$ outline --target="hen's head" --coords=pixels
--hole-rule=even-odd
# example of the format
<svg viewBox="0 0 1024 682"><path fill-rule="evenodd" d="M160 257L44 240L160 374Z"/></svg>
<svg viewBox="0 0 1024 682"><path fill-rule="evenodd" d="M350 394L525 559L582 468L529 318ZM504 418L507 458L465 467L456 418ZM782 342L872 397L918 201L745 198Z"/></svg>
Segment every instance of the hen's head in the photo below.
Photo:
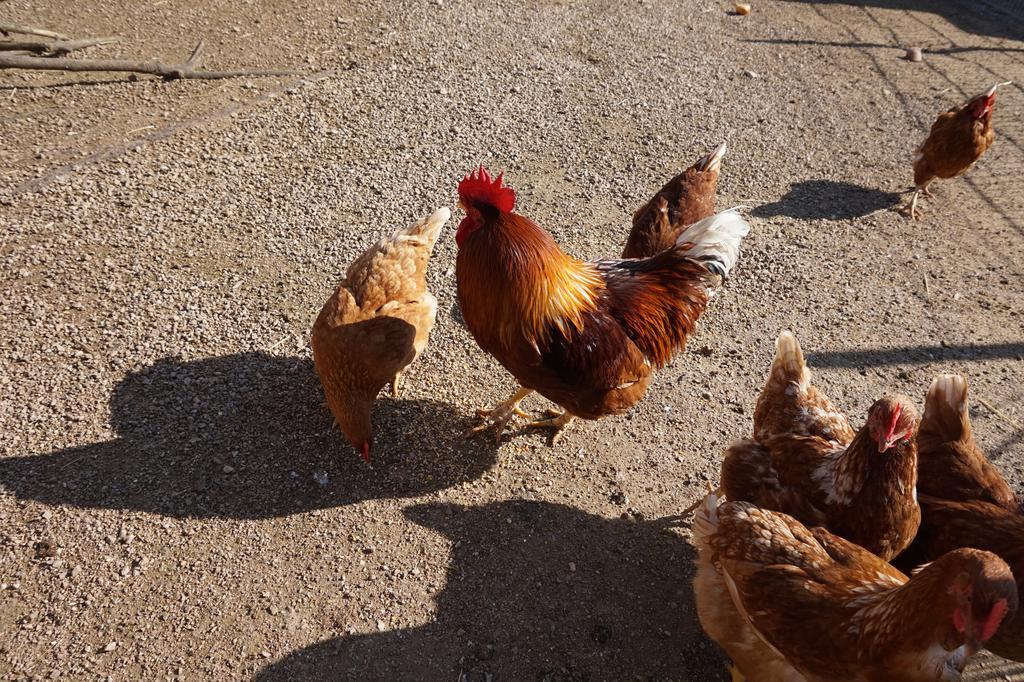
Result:
<svg viewBox="0 0 1024 682"><path fill-rule="evenodd" d="M1018 592L1012 572L1006 563L996 555L985 551L970 549L960 549L946 555L934 563L949 562L953 578L947 589L953 600L952 625L957 635L957 639L966 645L969 655L979 651L996 632L1006 617L1015 613L1018 607Z"/></svg>
<svg viewBox="0 0 1024 682"><path fill-rule="evenodd" d="M867 427L872 438L878 445L878 453L884 453L894 447L907 445L915 437L919 421L918 411L910 399L905 396L885 396L874 403L869 410L867 422Z"/></svg>
<svg viewBox="0 0 1024 682"><path fill-rule="evenodd" d="M971 99L965 106L965 107L973 121L983 121L990 117L995 104L997 88L1001 85L1007 85L1011 83L1007 82L994 85L987 91Z"/></svg>
<svg viewBox="0 0 1024 682"><path fill-rule="evenodd" d="M494 179L481 164L477 170L465 176L458 186L459 205L466 211L466 217L461 221L456 234L457 245L461 246L467 236L500 214L511 212L515 206L516 194L511 187L503 186L503 172Z"/></svg>

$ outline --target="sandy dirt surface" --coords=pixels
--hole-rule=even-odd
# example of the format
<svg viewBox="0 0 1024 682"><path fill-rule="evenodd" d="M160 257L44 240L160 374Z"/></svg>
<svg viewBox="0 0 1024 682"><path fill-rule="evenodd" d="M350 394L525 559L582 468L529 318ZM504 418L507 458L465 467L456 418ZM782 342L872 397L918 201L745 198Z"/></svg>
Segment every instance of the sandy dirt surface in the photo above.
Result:
<svg viewBox="0 0 1024 682"><path fill-rule="evenodd" d="M941 1L756 2L750 17L730 15L730 3L705 0L466 2L447 0L389 2L123 0L69 2L5 0L0 17L82 36L122 36L90 56L151 56L181 62L203 36L209 67L295 67L312 77L174 83L104 74L0 73L0 434L0 675L5 679L304 679L496 681L718 680L725 661L695 621L689 530L667 527L716 477L723 446L744 435L780 329L798 332L820 384L859 424L870 402L887 390L922 398L934 374L955 371L970 376L976 437L1019 491L1024 485L1024 193L1024 86L1003 89L995 116L998 142L965 179L940 183L917 224L890 210L910 183L911 154L937 113L1000 80L1024 81L1024 22L984 6ZM654 379L645 400L625 416L575 424L554 451L540 434L520 434L500 445L459 439L477 407L508 397L513 379L476 347L454 312L454 220L437 247L428 279L442 309L429 347L407 375L402 396L378 400L375 469L365 468L331 427L307 347L312 320L351 259L380 236L454 200L456 180L480 161L502 170L519 192L520 207L580 258L618 254L633 210L668 178L724 139L731 145L720 184L720 204L748 206L753 227L738 268L684 353ZM1024 666L989 661L983 679L1024 679ZM900 59L910 44L926 48L922 64Z"/></svg>

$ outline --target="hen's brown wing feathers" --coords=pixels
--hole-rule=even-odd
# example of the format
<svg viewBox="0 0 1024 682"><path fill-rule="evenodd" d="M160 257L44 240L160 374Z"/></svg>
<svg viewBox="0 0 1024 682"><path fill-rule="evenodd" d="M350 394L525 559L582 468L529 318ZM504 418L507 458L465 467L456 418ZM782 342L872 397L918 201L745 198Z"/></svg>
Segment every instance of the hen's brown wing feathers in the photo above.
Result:
<svg viewBox="0 0 1024 682"><path fill-rule="evenodd" d="M920 188L936 177L944 179L954 177L964 173L981 157L994 141L994 133L990 119L982 123L975 124L966 108L955 108L941 114L932 125L929 135L919 148L914 163L914 183Z"/></svg>

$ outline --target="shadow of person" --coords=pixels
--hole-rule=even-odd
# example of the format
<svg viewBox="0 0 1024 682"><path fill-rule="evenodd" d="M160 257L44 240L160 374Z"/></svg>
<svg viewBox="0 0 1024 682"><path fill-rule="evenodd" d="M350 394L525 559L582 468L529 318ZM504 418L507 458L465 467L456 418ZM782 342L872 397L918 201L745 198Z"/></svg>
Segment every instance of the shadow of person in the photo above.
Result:
<svg viewBox="0 0 1024 682"><path fill-rule="evenodd" d="M111 423L117 439L36 456L0 460L0 483L18 497L53 504L148 511L175 517L269 518L378 498L419 496L479 477L497 460L495 446L484 438L466 442L458 437L466 426L451 406L432 401L380 398L374 407L375 469L365 466L334 425L310 360L251 352L187 362L169 357L129 376L118 384L111 399Z"/></svg>
<svg viewBox="0 0 1024 682"><path fill-rule="evenodd" d="M257 674L258 682L293 680L458 680L465 682L508 680L580 681L585 680L723 680L724 661L702 633L696 617L691 587L694 553L686 539L666 529L666 523L604 518L561 504L516 500L475 507L434 503L407 508L407 518L446 536L453 544L445 588L436 597L436 620L415 628L326 640L294 652Z"/></svg>
<svg viewBox="0 0 1024 682"><path fill-rule="evenodd" d="M827 180L815 180L794 183L783 197L775 202L758 206L751 211L752 215L762 218L781 216L803 219L843 220L863 216L876 211L897 206L901 198L900 193L891 193L850 183Z"/></svg>

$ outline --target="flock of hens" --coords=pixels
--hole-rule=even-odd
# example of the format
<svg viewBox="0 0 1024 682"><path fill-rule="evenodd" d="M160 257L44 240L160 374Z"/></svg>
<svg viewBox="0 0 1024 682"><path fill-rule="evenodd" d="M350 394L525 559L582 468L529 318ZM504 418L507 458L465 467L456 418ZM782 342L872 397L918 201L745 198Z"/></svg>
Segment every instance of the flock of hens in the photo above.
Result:
<svg viewBox="0 0 1024 682"><path fill-rule="evenodd" d="M796 337L784 331L754 414L752 437L734 443L724 454L720 488L696 504L692 532L699 559L694 586L700 622L733 660L733 678L762 681L833 680L915 681L958 680L969 658L985 646L1003 657L1024 661L1024 616L1017 616L1019 582L1024 588L1024 507L972 439L966 378L944 374L933 381L921 412L909 396L885 396L873 404L858 431L813 383ZM564 253L548 232L515 211L516 192L481 167L458 183L459 204L466 214L457 228L457 294L464 323L482 349L495 357L521 385L512 398L478 414L483 420L466 435L491 430L499 440L526 395L536 391L561 407L526 425L552 431L552 446L572 418L594 419L623 412L643 398L652 374L683 347L698 318L738 261L741 241L751 228L736 209L714 214L717 179L726 149L724 144L667 183L637 212L622 257L583 262ZM369 463L372 446L371 407L386 384L397 394L402 373L425 348L438 305L426 288L425 274L430 254L451 211L444 208L376 244L357 259L316 320L312 334L314 361L332 414L351 445ZM914 160L915 191L908 213L918 217L918 196L935 180L965 173L993 142L992 117L997 85L986 92L939 116Z"/></svg>

